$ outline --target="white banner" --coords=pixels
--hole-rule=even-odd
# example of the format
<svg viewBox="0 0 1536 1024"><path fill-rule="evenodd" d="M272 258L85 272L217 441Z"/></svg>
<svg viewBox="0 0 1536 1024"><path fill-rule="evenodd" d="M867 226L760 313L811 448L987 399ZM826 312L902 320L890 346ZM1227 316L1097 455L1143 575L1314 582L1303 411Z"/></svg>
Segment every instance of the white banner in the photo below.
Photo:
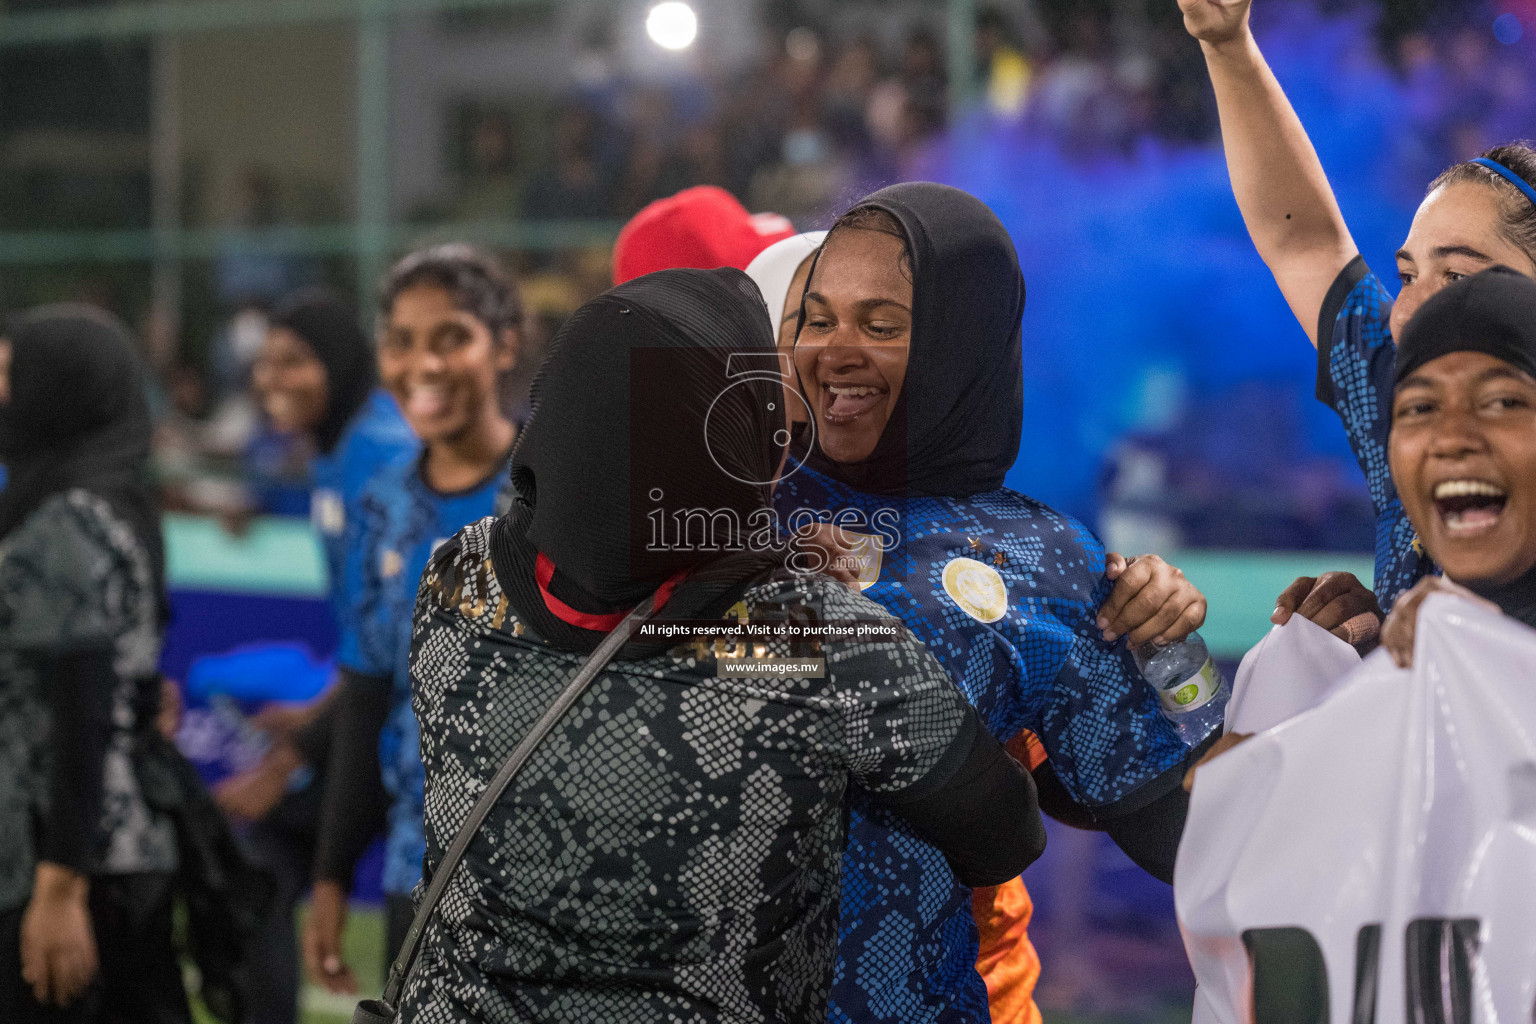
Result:
<svg viewBox="0 0 1536 1024"><path fill-rule="evenodd" d="M1400 1024L1529 1024L1536 1019L1536 630L1454 598L1434 594L1420 608L1414 668L1400 671L1382 651L1330 681L1327 674L1349 664L1332 637L1311 624L1274 631L1244 662L1232 728L1239 731L1285 718L1286 704L1305 709L1200 769L1174 877L1176 906L1197 981L1196 1024Z"/></svg>

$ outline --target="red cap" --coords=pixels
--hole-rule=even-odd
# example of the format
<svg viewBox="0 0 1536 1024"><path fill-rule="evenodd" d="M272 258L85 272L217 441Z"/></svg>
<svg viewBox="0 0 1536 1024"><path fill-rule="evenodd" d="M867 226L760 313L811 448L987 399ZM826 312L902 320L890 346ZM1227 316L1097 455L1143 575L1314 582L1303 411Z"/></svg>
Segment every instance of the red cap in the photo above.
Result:
<svg viewBox="0 0 1536 1024"><path fill-rule="evenodd" d="M774 213L750 214L732 194L716 186L696 186L647 205L626 224L617 237L613 255L614 285L663 269L732 267L743 270L766 247L797 232L787 219Z"/></svg>

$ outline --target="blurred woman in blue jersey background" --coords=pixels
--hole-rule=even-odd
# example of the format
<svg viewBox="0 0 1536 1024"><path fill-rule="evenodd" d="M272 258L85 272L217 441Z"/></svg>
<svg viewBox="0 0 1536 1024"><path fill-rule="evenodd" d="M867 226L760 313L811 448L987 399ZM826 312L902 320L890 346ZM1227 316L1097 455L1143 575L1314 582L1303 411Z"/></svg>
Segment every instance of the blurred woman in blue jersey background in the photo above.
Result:
<svg viewBox="0 0 1536 1024"><path fill-rule="evenodd" d="M347 532L347 549L358 558L358 582L343 616L338 661L343 676L330 751L314 867L315 885L303 941L306 966L316 981L333 991L356 991L356 980L340 954L347 899L357 861L372 837L366 810L377 803L381 784L389 802L383 886L386 898L386 948L392 956L411 918L410 892L419 879L423 854L423 776L416 722L411 708L407 659L416 587L433 549L464 526L493 513L518 429L506 410L504 383L517 364L524 313L517 286L493 258L467 245L446 244L411 253L392 268L381 287L378 341L378 376L422 444L419 457L384 467L363 489Z"/></svg>

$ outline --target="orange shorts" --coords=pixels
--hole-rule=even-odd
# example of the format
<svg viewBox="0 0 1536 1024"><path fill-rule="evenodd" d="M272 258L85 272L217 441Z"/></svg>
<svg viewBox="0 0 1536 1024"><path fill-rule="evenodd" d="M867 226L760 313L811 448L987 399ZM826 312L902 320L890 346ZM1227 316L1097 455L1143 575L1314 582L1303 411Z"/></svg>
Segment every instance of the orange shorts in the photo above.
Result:
<svg viewBox="0 0 1536 1024"><path fill-rule="evenodd" d="M977 967L987 986L992 1024L1040 1024L1042 1017L1032 997L1041 973L1038 956L1028 937L1028 925L1032 915L1032 901L1021 879L1015 879L1000 886L973 890L972 907L980 939ZM1046 754L1037 737L1025 730L1006 745L1008 752L1032 771L1045 761Z"/></svg>

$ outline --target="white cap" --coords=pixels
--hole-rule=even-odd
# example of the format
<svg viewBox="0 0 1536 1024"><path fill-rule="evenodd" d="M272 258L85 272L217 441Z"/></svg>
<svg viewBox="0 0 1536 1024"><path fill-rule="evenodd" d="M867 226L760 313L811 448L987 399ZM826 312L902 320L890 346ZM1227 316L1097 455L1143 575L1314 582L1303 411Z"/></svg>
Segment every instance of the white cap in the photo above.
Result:
<svg viewBox="0 0 1536 1024"><path fill-rule="evenodd" d="M774 339L778 337L785 302L793 279L801 264L820 246L828 233L824 230L799 234L776 242L761 252L747 267L745 272L758 286L768 308Z"/></svg>

